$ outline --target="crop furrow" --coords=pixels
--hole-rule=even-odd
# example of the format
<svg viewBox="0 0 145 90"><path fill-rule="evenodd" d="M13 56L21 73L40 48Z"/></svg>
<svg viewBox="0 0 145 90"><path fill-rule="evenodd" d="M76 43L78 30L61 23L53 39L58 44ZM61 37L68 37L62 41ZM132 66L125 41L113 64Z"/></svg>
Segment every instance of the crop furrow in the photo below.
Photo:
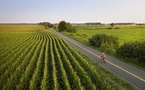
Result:
<svg viewBox="0 0 145 90"><path fill-rule="evenodd" d="M32 60L31 60L29 65L27 66L26 70L20 80L20 82L17 86L17 89L22 90L23 89L24 90L28 90L29 88L29 80L31 80L31 79L36 67L36 63L38 59L40 51L39 47L38 49L37 47L36 51L32 57ZM40 45L40 47L41 47L41 46Z"/></svg>
<svg viewBox="0 0 145 90"><path fill-rule="evenodd" d="M19 49L19 51L14 53L16 54L14 55L10 58L11 57L7 58L7 61L6 59L0 67L0 71L1 71L0 75L4 74L6 71L6 70L10 71L9 70L11 71L13 67L15 67L20 64L17 63L20 63L23 58L25 58L25 57L31 48L34 46L35 42L30 43L32 44L28 43L25 47L25 44L23 48Z"/></svg>
<svg viewBox="0 0 145 90"><path fill-rule="evenodd" d="M62 44L61 46L60 43L56 42L58 43L56 44L61 57L62 63L64 67L66 73L70 86L72 90L82 90L83 88L81 84L80 78L78 77L76 72L74 71L70 61L69 60L68 55L67 57L67 53L65 53L65 49L62 48Z"/></svg>
<svg viewBox="0 0 145 90"><path fill-rule="evenodd" d="M49 50L49 46L50 44L48 38L49 40L48 36L46 40L46 44L45 57L44 65L43 72L43 76L41 84L41 89L44 90L48 90L49 85L49 81L48 83L49 79L48 80L49 77L49 73L50 75L49 70L49 59L50 59L48 55L49 51L48 48Z"/></svg>
<svg viewBox="0 0 145 90"><path fill-rule="evenodd" d="M32 76L32 80L31 78L29 89L32 90L37 90L41 89L40 84L41 86L41 82L43 75L44 61L45 57L44 59L45 55L46 41L42 41L44 40L40 41L44 44L41 45L41 48L40 52L36 65L36 67ZM41 38L44 37L42 34Z"/></svg>
<svg viewBox="0 0 145 90"><path fill-rule="evenodd" d="M66 76L67 76L65 70L63 66L62 61L59 54L58 50L56 46L58 44L56 40L55 42L55 39L53 39L53 43L54 47L53 48L55 52L54 53L55 55L55 59L57 71L57 75L59 83L59 90L70 90L70 88L71 90L70 85Z"/></svg>
<svg viewBox="0 0 145 90"><path fill-rule="evenodd" d="M14 44L11 44L11 45L7 46L8 47L1 52L1 54L0 54L1 56L0 57L2 58L0 60L3 60L3 59L5 60L4 58L10 56L11 57L12 55L14 55L14 52L15 52L20 49L19 48L24 47L23 45L26 45L24 43L29 43L31 38L32 38L33 35L32 36L26 39L25 39L24 40L22 39L22 41L19 42L17 41L14 42ZM10 42L10 41L9 41ZM17 42L17 43L16 42ZM5 46L6 47L6 46ZM10 56L11 55L11 56ZM6 60L7 60L7 59Z"/></svg>
<svg viewBox="0 0 145 90"><path fill-rule="evenodd" d="M20 58L16 59L16 61L14 63L10 61L10 63L6 65L5 63L5 67L2 67L0 68L2 73L3 70L4 74L3 72L2 75L0 77L1 77L0 82L4 82L2 83L3 85L5 81L6 82L7 77L8 79L9 77L16 69L20 64L21 66L21 62L22 63L24 59L31 50L32 49L28 49L24 50L22 55L18 57ZM32 42L31 47L32 47L36 44L34 44ZM36 45L38 44L37 42ZM3 79L4 77L5 79Z"/></svg>
<svg viewBox="0 0 145 90"><path fill-rule="evenodd" d="M8 80L6 80L6 82L3 88L5 90L12 88L10 89L16 89L16 85L20 82L20 79L23 74L24 73L26 68L29 64L31 60L32 56L36 51L37 48L41 48L40 47L42 43L39 43L38 47L36 44L33 46L28 54L26 54L26 56L22 62L10 76Z"/></svg>

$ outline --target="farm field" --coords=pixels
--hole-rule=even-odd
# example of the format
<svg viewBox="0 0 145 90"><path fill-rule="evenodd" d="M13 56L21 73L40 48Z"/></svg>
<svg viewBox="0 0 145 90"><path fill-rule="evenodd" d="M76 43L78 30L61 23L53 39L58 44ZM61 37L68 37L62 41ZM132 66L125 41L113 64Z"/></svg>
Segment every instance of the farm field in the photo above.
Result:
<svg viewBox="0 0 145 90"><path fill-rule="evenodd" d="M75 49L73 48L63 40L57 36L52 32L49 30L37 25L0 25L0 80L0 90L129 90L127 89L135 90L131 85L125 82L104 69L96 64L96 63L90 60L85 56L80 53Z"/></svg>
<svg viewBox="0 0 145 90"><path fill-rule="evenodd" d="M145 40L145 26L116 26L114 27L119 27L119 29L108 29L106 28L111 26L76 26L77 28L77 32L76 34L68 33L65 32L65 34L72 37L76 39L78 39L78 41L83 40L80 42L85 42L94 35L97 34L106 34L115 36L119 38L119 44L121 45L125 42L136 41L141 40Z"/></svg>

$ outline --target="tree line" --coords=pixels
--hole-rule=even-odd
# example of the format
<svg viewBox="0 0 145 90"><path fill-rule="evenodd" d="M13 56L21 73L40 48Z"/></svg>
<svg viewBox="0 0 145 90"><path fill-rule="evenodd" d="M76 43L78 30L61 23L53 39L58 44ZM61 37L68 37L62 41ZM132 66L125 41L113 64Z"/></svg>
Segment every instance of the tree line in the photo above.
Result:
<svg viewBox="0 0 145 90"><path fill-rule="evenodd" d="M76 29L71 23L64 21L60 21L58 25L58 31L61 32L63 31L76 33ZM42 25L47 29L48 28L55 28L57 27L53 24L49 22L41 22L37 24Z"/></svg>
<svg viewBox="0 0 145 90"><path fill-rule="evenodd" d="M52 23L48 22L41 22L37 24L42 25L47 29L48 28L50 28L54 27L54 25Z"/></svg>

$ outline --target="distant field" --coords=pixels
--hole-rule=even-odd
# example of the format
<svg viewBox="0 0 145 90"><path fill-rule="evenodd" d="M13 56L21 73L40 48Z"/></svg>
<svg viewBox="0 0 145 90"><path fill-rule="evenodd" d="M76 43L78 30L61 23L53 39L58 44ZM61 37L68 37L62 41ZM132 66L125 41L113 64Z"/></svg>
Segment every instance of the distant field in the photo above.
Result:
<svg viewBox="0 0 145 90"><path fill-rule="evenodd" d="M85 56L80 53L69 45L63 40L54 34L54 33L47 29L48 30L45 29L41 26L33 25L35 26L23 25L5 25L0 27L0 81L0 90L126 90L130 89L133 90L135 89L129 84L128 84L120 79L109 72L105 70L92 61L90 60Z"/></svg>
<svg viewBox="0 0 145 90"><path fill-rule="evenodd" d="M22 24L18 25L6 25L0 24L0 30L32 30L39 29L41 27L38 25L20 25Z"/></svg>
<svg viewBox="0 0 145 90"><path fill-rule="evenodd" d="M120 45L124 43L125 42L140 40L145 40L145 26L116 26L114 27L119 27L119 29L105 29L110 26L99 27L95 26L81 26L79 27L78 25L77 30L77 34L81 36L83 36L88 35L86 36L87 40L89 37L90 39L92 35L99 34L104 34L102 33L115 36L119 38L119 41ZM83 38L85 38L84 36Z"/></svg>

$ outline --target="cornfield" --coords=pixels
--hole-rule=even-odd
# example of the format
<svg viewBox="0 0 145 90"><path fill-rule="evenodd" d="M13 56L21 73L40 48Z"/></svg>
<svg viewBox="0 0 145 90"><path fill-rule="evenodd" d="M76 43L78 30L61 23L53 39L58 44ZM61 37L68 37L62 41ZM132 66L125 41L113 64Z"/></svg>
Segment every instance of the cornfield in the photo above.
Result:
<svg viewBox="0 0 145 90"><path fill-rule="evenodd" d="M52 32L48 30L29 30L31 31L24 30L20 30L22 31L16 30L18 31L1 31L0 34L0 86L0 90L126 90L131 88L132 89L131 85L125 83L121 80L111 74L107 71L102 68L72 47Z"/></svg>

